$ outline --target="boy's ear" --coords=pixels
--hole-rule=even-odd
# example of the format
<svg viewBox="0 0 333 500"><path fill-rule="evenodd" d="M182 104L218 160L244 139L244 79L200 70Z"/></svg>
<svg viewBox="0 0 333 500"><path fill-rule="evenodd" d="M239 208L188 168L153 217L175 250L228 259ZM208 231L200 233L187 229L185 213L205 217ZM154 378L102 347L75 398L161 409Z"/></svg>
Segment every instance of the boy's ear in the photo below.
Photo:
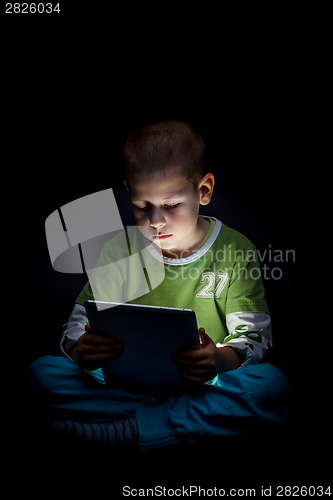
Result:
<svg viewBox="0 0 333 500"><path fill-rule="evenodd" d="M200 199L200 204L203 205L207 205L210 203L212 196L215 183L215 179L213 174L212 173L208 173L203 177L199 183Z"/></svg>
<svg viewBox="0 0 333 500"><path fill-rule="evenodd" d="M124 180L123 183L127 191L129 191L128 185L126 180Z"/></svg>

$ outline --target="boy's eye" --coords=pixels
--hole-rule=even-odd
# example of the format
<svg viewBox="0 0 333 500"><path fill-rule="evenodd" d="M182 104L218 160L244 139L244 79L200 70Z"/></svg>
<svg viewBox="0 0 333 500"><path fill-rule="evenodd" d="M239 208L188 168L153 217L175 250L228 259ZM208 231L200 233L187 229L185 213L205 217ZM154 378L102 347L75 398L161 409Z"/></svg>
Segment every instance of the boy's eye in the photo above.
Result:
<svg viewBox="0 0 333 500"><path fill-rule="evenodd" d="M141 210L142 211L147 209L148 207L148 205L142 206L140 206L133 204L133 207L138 210Z"/></svg>
<svg viewBox="0 0 333 500"><path fill-rule="evenodd" d="M162 208L173 209L179 206L180 204L181 203L176 203L174 204L164 204ZM149 207L149 205L142 206L134 205L134 208L141 211L147 210Z"/></svg>
<svg viewBox="0 0 333 500"><path fill-rule="evenodd" d="M179 206L179 203L175 203L177 204L172 204L168 205L168 204L163 205L164 208L173 209Z"/></svg>

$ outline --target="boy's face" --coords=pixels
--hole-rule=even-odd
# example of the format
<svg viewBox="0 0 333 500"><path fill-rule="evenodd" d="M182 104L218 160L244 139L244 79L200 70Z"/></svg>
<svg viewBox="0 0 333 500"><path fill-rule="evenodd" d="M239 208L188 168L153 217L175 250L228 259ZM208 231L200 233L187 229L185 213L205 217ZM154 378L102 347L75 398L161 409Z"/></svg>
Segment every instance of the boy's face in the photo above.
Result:
<svg viewBox="0 0 333 500"><path fill-rule="evenodd" d="M179 175L175 169L165 173L157 173L153 175L146 175L142 177L134 176L129 179L129 185L125 184L129 192L137 225L145 237L156 244L162 251L164 255L175 258L185 257L198 249L207 231L207 221L198 217L199 208L200 204L209 204L212 192L207 195L208 188L201 186L202 180L195 191L193 184ZM210 176L214 179L211 173L203 178Z"/></svg>

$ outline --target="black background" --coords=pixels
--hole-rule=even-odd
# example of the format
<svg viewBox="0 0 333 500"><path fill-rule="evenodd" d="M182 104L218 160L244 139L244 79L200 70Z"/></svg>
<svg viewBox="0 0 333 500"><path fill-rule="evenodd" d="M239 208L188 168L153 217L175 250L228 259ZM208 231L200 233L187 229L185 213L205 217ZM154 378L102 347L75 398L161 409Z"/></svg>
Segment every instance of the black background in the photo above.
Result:
<svg viewBox="0 0 333 500"><path fill-rule="evenodd" d="M309 75L318 69L309 32L302 31L298 15L276 17L277 13L253 12L251 19L244 10L231 13L197 9L181 14L175 6L143 10L127 5L130 13L82 7L80 12L68 8L59 21L5 19L3 34L3 64L2 164L3 268L2 311L4 330L2 350L17 390L26 365L37 356L57 352L62 324L66 322L74 301L85 280L84 276L59 274L52 269L46 245L44 226L46 217L59 207L79 197L110 187L114 189L124 225L133 223L120 173L121 154L126 137L133 128L154 119L169 117L188 121L202 133L208 150L208 167L217 179L213 202L201 212L212 215L246 235L262 253L265 249L295 250L296 260L281 264L282 279L264 281L272 316L274 341L273 362L285 372L291 382L291 399L288 448L275 465L276 479L295 476L295 484L328 482L329 412L330 396L326 369L328 354L316 338L319 329L314 301L316 274L309 263L314 261L318 245L315 232L308 229L317 221L314 208L317 202L313 159L318 152L315 140L317 102ZM16 401L11 410L24 419L24 408ZM281 265L267 262L270 268Z"/></svg>

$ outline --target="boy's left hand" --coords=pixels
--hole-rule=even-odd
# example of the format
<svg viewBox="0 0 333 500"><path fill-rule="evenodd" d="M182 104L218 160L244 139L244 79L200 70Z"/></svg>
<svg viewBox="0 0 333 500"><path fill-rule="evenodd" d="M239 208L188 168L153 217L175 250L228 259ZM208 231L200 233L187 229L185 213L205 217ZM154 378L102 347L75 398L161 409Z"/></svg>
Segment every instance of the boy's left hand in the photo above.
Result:
<svg viewBox="0 0 333 500"><path fill-rule="evenodd" d="M193 346L190 350L183 351L173 356L172 361L180 374L190 381L201 383L208 381L215 377L218 373L239 367L241 363L241 359L236 351L230 347L225 347L217 348L213 340L205 333L204 328L199 328L200 343L202 344Z"/></svg>

